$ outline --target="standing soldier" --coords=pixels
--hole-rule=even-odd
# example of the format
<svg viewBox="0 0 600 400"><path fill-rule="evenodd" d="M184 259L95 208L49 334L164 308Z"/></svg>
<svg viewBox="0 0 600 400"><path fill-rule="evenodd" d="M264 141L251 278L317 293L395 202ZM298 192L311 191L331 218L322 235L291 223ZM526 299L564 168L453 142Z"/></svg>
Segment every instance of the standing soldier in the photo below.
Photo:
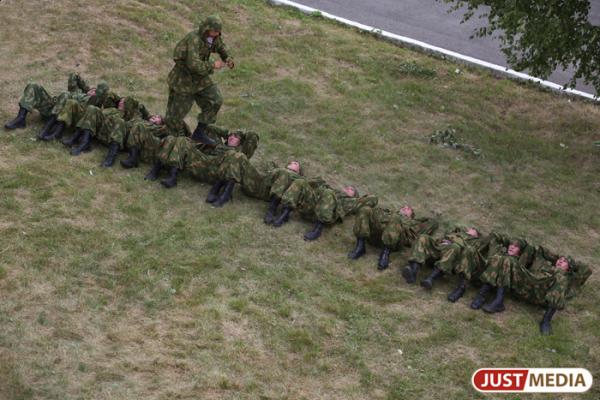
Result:
<svg viewBox="0 0 600 400"><path fill-rule="evenodd" d="M206 134L207 125L215 123L217 114L223 102L218 86L211 80L210 75L215 71L225 67L234 68L234 61L228 54L221 37L222 25L221 19L217 16L209 16L203 21L198 30L188 33L176 46L173 57L175 64L168 77L169 91L166 118L181 122L189 112L194 102L201 108L201 112L198 116L198 125L192 135L192 140L213 146L216 142ZM211 53L218 53L221 59L213 62L210 59Z"/></svg>

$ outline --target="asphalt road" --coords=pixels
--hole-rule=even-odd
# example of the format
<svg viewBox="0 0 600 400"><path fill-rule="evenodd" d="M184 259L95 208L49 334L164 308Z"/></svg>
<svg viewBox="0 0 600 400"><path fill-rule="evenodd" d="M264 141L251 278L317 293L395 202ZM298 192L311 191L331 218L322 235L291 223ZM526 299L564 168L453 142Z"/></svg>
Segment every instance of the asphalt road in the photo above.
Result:
<svg viewBox="0 0 600 400"><path fill-rule="evenodd" d="M458 12L448 14L449 5L433 0L293 0L299 3L342 17L349 19L387 31L431 44L440 47L502 66L507 66L506 59L500 48L500 42L492 37L469 39L475 28L485 23L485 20L472 19L466 23L460 24L462 13ZM572 75L572 70L562 71L558 70L547 79L561 85L566 83ZM590 18L594 24L600 23L600 0L592 0L592 8ZM575 88L588 93L597 94L592 86L581 83Z"/></svg>

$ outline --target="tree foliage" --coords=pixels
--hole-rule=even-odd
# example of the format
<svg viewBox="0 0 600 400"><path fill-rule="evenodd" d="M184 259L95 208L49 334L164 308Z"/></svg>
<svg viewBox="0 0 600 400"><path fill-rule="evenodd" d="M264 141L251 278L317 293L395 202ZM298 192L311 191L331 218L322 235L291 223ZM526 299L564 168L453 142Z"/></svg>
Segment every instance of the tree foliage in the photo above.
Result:
<svg viewBox="0 0 600 400"><path fill-rule="evenodd" d="M451 11L462 9L466 10L463 18L463 22L473 17L478 9L484 12L479 16L488 20L487 26L476 29L474 36L490 36L497 33L510 66L519 71L527 70L531 74L545 79L559 67L565 69L572 65L575 71L570 81L565 83L565 87L574 87L577 80L581 79L587 84L592 84L598 93L600 93L600 27L592 24L589 18L590 0L437 0L453 4Z"/></svg>

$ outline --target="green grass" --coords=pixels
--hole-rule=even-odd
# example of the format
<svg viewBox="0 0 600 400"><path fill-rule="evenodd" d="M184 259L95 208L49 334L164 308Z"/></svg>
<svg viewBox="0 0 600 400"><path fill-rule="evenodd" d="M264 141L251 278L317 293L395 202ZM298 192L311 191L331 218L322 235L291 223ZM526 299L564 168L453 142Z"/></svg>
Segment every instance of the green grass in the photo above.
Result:
<svg viewBox="0 0 600 400"><path fill-rule="evenodd" d="M168 191L142 180L147 165L133 171L99 169L103 148L73 159L59 143L45 144L32 140L42 123L33 114L25 131L0 132L0 296L0 399L192 399L344 399L483 398L470 387L470 374L482 366L586 367L600 380L597 270L579 297L555 317L553 337L538 335L539 308L509 300L504 314L491 317L467 308L473 289L455 306L444 300L455 281L440 282L430 294L404 284L398 272L408 254L393 253L391 269L381 274L375 268L377 250L370 248L364 259L349 263L345 254L353 247L352 220L329 229L318 243L305 243L300 236L310 225L297 220L276 231L260 223L266 205L235 194L234 203L219 211L204 204L207 187L183 176L178 187ZM67 73L75 69L92 82L107 80L118 93L138 95L153 112L164 112L172 48L204 16L217 11L225 19L225 40L236 60L236 69L214 75L226 99L218 122L224 126L252 128L262 135L255 163L301 158L309 175L322 175L334 184L355 183L362 192L377 193L385 206L412 204L420 215L442 215L446 220L523 235L596 266L600 257L600 231L599 140L600 112L595 105L558 96L463 67L420 54L323 20L256 0L210 1L122 0L109 4L59 0L52 2L10 2L0 6L1 121L9 120L17 110L17 100L28 80L42 82L52 94L64 89ZM449 127L456 129L459 139L482 150L482 158L427 143L432 132ZM590 393L576 398L598 398L597 384Z"/></svg>

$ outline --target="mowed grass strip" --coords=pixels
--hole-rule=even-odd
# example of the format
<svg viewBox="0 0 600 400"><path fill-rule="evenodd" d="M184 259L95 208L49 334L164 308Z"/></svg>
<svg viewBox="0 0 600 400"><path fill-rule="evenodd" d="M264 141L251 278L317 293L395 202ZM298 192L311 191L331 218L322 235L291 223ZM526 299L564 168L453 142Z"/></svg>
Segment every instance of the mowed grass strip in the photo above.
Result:
<svg viewBox="0 0 600 400"><path fill-rule="evenodd" d="M394 253L390 270L376 273L376 248L356 263L345 259L353 245L352 220L328 230L318 243L305 243L300 236L310 225L297 219L277 231L260 223L266 206L236 193L232 204L218 211L204 204L207 187L182 176L179 186L171 191L142 180L147 165L132 171L98 168L105 150L99 146L91 153L73 159L61 144L33 141L41 123L34 113L25 131L0 131L0 296L0 399L173 399L306 398L349 399L478 398L470 386L471 373L480 366L586 367L599 379L598 272L554 323L554 337L539 337L537 325L542 309L509 300L504 314L491 316L468 309L473 289L456 305L444 300L455 281L449 277L430 293L405 285L397 272L408 254ZM599 111L595 105L558 96L413 52L331 23L256 0L211 1L121 0L108 4L59 1L1 2L0 117L3 122L15 115L20 94L29 80L43 83L52 94L64 89L68 72L76 70L91 82L106 79L118 93L137 96L154 112L164 113L172 50L178 40L208 14L219 13L225 21L225 40L237 62L235 70L214 74L226 99L218 122L224 126L254 129L262 135L255 162L303 160L308 175L322 175L335 184L355 183L362 192L378 193L384 206L412 204L420 215L442 215L446 220L523 235L596 266L600 257L600 186ZM428 144L431 132L452 126L461 140L482 150L483 158ZM579 398L598 398L597 387Z"/></svg>

